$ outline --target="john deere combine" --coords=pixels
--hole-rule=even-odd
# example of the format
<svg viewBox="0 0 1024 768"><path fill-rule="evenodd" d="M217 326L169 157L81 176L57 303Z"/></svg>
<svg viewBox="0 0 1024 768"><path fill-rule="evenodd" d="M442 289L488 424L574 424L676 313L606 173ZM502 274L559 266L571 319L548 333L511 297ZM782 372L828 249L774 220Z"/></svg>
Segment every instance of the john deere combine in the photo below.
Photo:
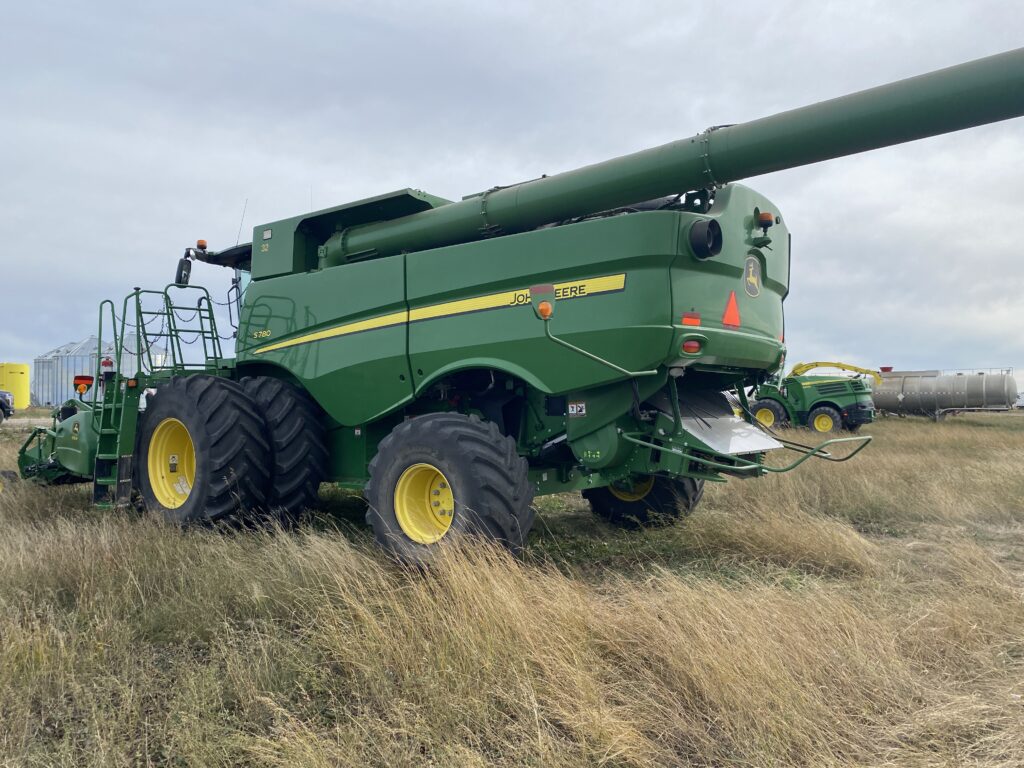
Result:
<svg viewBox="0 0 1024 768"><path fill-rule="evenodd" d="M838 432L844 430L855 432L863 425L874 420L871 380L881 385L882 379L878 372L839 362L815 362L798 364L784 378L780 371L756 388L750 410L757 421L769 428L784 426L805 426L819 433ZM807 375L811 371L820 368L834 368L861 374L855 377L828 375Z"/></svg>
<svg viewBox="0 0 1024 768"><path fill-rule="evenodd" d="M97 503L140 503L177 521L218 520L268 510L291 516L312 503L321 481L365 491L369 521L382 545L408 561L428 561L438 543L471 532L520 548L533 522L533 496L581 489L598 515L625 526L673 518L698 504L704 482L787 471L811 457L840 461L870 438L832 438L811 449L784 443L763 432L748 412L738 419L722 392L733 389L746 410L744 387L755 386L779 368L784 352L783 302L790 282L790 233L776 204L735 180L1014 117L1024 114L1024 50L1018 50L740 125L713 127L690 138L566 173L484 191L454 202L410 188L257 226L251 243L214 253L202 244L185 252L175 284L160 292L135 291L118 307L103 303L100 330L113 325L118 349L133 338L138 370L125 373L118 358L99 371L90 396L65 404L52 427L33 434L19 456L21 475L49 483L92 482ZM222 355L210 297L204 289L186 285L192 259L234 268L239 282L238 329L233 359ZM765 461L766 453L788 446L799 453L791 463ZM181 342L193 338L205 348L199 361L182 354ZM162 360L148 353L158 343L169 350ZM829 450L846 441L842 458Z"/></svg>

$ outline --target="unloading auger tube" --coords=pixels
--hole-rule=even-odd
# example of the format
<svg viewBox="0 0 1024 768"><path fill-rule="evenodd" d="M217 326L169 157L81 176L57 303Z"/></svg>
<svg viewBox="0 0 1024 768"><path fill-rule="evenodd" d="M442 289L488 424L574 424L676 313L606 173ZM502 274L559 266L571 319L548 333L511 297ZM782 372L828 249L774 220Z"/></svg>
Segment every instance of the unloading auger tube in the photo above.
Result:
<svg viewBox="0 0 1024 768"><path fill-rule="evenodd" d="M1024 115L1024 47L741 124L711 128L695 136L578 169L507 187L498 187L460 201L393 220L354 226L332 238L328 259L339 264L354 255L386 255L471 241L487 236L527 231L541 225L628 205L690 189L712 189L725 183Z"/></svg>

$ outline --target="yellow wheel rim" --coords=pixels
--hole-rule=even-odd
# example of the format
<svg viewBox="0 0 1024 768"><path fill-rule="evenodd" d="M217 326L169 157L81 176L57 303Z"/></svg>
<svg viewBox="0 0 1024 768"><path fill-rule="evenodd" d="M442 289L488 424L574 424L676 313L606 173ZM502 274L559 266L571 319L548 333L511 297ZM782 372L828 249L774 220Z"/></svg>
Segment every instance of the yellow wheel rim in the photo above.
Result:
<svg viewBox="0 0 1024 768"><path fill-rule="evenodd" d="M760 408L755 414L755 418L763 425L767 427L772 427L775 423L775 414L770 408Z"/></svg>
<svg viewBox="0 0 1024 768"><path fill-rule="evenodd" d="M648 476L647 478L633 483L631 487L627 489L610 485L608 487L609 492L616 498L622 501L629 502L633 502L641 500L647 496L653 488L655 480L654 476Z"/></svg>
<svg viewBox="0 0 1024 768"><path fill-rule="evenodd" d="M148 450L147 468L150 485L157 500L164 508L173 509L180 507L188 498L194 484L196 471L196 457L193 441L185 425L177 419L167 418L158 424L150 439Z"/></svg>
<svg viewBox="0 0 1024 768"><path fill-rule="evenodd" d="M431 464L419 463L408 467L399 478L395 488L394 505L397 520L403 532L413 541L420 544L433 544L446 535L451 527L454 518L455 502L451 486L443 473Z"/></svg>
<svg viewBox="0 0 1024 768"><path fill-rule="evenodd" d="M813 426L816 431L824 433L833 431L834 422L832 417L827 414L818 414L813 421Z"/></svg>

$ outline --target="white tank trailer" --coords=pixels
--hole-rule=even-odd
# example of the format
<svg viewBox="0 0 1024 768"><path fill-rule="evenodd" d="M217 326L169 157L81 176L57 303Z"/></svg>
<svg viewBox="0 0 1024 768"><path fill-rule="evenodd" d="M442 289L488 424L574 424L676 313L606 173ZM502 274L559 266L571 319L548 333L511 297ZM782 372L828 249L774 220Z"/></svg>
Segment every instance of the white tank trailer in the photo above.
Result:
<svg viewBox="0 0 1024 768"><path fill-rule="evenodd" d="M1018 388L1012 372L988 373L943 373L937 370L925 371L883 371L881 384L873 387L872 396L876 410L899 415L923 415L937 420L946 415L966 411L1006 411L1014 408L1018 395Z"/></svg>

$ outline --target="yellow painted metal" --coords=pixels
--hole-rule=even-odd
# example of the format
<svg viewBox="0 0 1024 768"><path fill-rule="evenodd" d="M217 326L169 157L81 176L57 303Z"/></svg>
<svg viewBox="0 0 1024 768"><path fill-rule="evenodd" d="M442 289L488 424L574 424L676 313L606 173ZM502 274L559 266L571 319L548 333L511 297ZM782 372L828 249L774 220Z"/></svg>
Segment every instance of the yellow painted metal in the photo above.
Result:
<svg viewBox="0 0 1024 768"><path fill-rule="evenodd" d="M624 489L613 484L608 486L609 492L616 498L622 501L629 502L633 502L641 500L647 496L653 488L655 480L654 476L648 476L646 479L635 482L630 489Z"/></svg>
<svg viewBox="0 0 1024 768"><path fill-rule="evenodd" d="M775 423L775 414L770 408L762 407L755 412L755 418L763 425L767 427L772 427Z"/></svg>
<svg viewBox="0 0 1024 768"><path fill-rule="evenodd" d="M831 367L871 376L879 386L882 382L882 378L879 372L872 370L840 362L818 361L798 364L790 371L789 376L798 376L817 368Z"/></svg>
<svg viewBox="0 0 1024 768"><path fill-rule="evenodd" d="M13 406L16 411L30 408L30 384L29 365L20 363L0 363L0 390L12 392L13 398Z"/></svg>
<svg viewBox="0 0 1024 768"><path fill-rule="evenodd" d="M188 498L195 481L196 467L196 455L192 438L184 424L177 419L167 418L159 423L153 433L149 444L147 468L150 485L159 503L169 509L179 508Z"/></svg>
<svg viewBox="0 0 1024 768"><path fill-rule="evenodd" d="M833 430L834 424L832 417L827 414L822 413L815 417L812 424L814 429L819 432L824 433L830 432Z"/></svg>
<svg viewBox="0 0 1024 768"><path fill-rule="evenodd" d="M445 475L433 465L426 463L418 463L407 467L397 481L394 494L394 506L397 520L403 532L413 541L420 544L434 544L448 533L454 518L455 503L453 491Z"/></svg>

